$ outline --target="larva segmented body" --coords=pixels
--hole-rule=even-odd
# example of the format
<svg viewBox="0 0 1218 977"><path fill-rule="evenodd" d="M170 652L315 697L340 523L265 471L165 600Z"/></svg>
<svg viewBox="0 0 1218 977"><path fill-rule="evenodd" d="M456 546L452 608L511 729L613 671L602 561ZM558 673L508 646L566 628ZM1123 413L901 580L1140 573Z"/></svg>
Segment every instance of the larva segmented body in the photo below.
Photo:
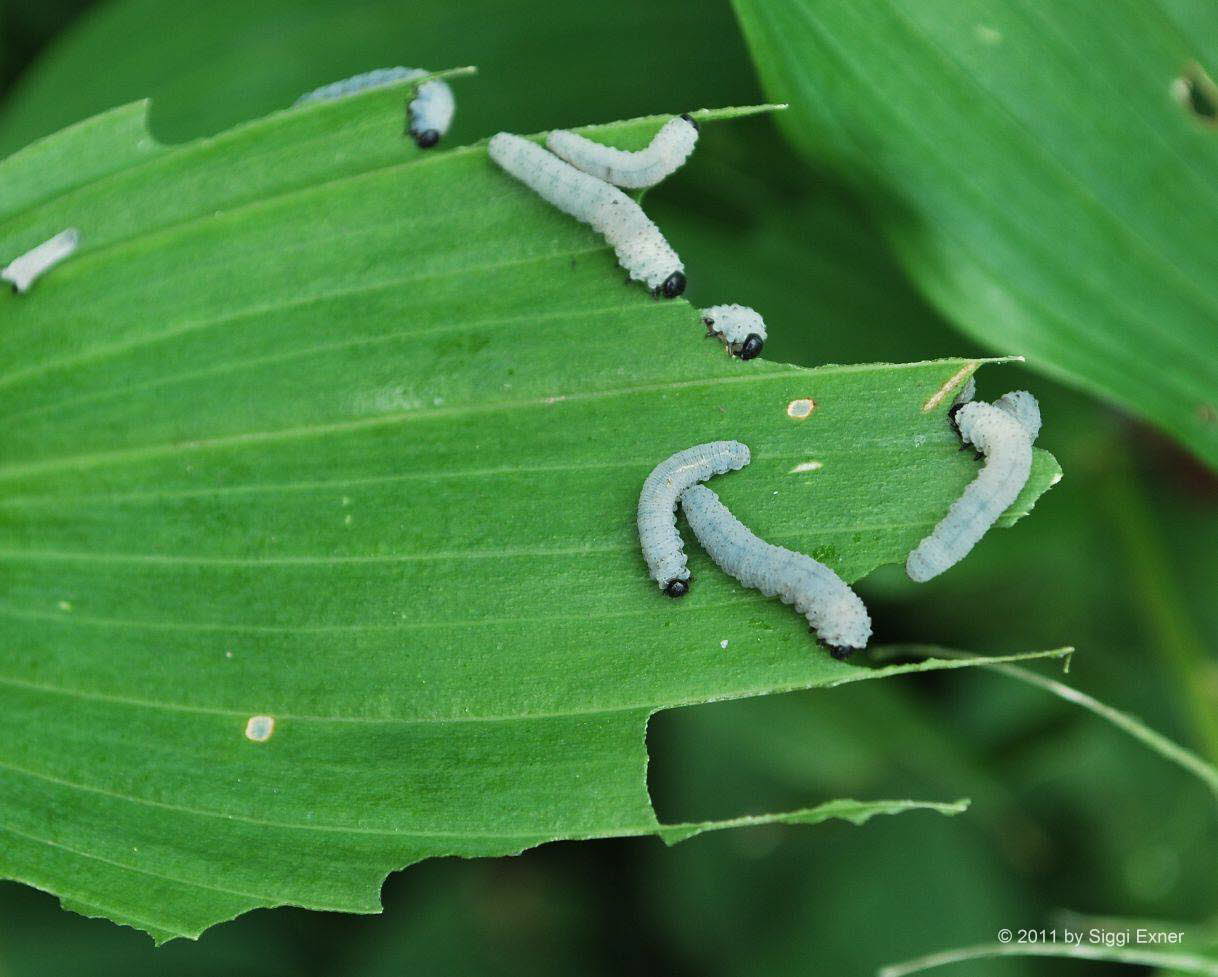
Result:
<svg viewBox="0 0 1218 977"><path fill-rule="evenodd" d="M549 132L545 145L553 153L578 169L601 180L623 188L638 189L655 185L680 168L694 149L698 136L698 124L688 115L681 115L664 124L646 148L632 152L606 146L571 131L560 130Z"/></svg>
<svg viewBox="0 0 1218 977"><path fill-rule="evenodd" d="M602 234L631 278L645 283L655 294L673 298L684 292L686 282L683 264L654 223L649 219L636 202L619 190L579 170L527 139L508 133L498 133L489 141L488 152L492 160L551 204Z"/></svg>
<svg viewBox="0 0 1218 977"><path fill-rule="evenodd" d="M455 111L455 98L447 83L439 79L433 79L419 86L408 108L408 131L420 148L429 148L437 144L450 127ZM371 89L402 81L408 81L427 76L429 71L399 66L390 68L377 69L326 85L300 96L293 104L297 106L347 97Z"/></svg>
<svg viewBox="0 0 1218 977"><path fill-rule="evenodd" d="M681 538L676 527L675 511L679 496L689 487L716 475L743 468L751 460L747 445L734 441L717 441L691 447L675 454L659 464L648 476L640 493L637 510L637 522L640 545L651 576L665 593L677 598L688 592L690 576Z"/></svg>
<svg viewBox="0 0 1218 977"><path fill-rule="evenodd" d="M1039 432L1039 409L1029 393L1018 397L1011 395L1000 405L975 400L955 408L954 422L964 443L972 445L986 457L981 471L952 505L948 513L908 556L906 566L907 574L913 581L924 582L940 574L963 559L1007 508L1013 503L1028 480L1031 471L1033 431Z"/></svg>
<svg viewBox="0 0 1218 977"><path fill-rule="evenodd" d="M721 340L729 352L745 360L752 359L761 353L767 335L764 321L760 314L751 308L736 304L711 306L701 311L702 320L708 331L708 336L713 336Z"/></svg>
<svg viewBox="0 0 1218 977"><path fill-rule="evenodd" d="M1042 425L1042 419L1038 403L1035 397L1027 391L1013 391L1001 396L993 405L1006 411L1018 420L1027 432L1031 441L1035 442Z"/></svg>
<svg viewBox="0 0 1218 977"><path fill-rule="evenodd" d="M68 228L10 262L0 273L0 278L11 283L15 292L22 294L26 292L37 278L67 258L77 250L80 240L80 231L75 228Z"/></svg>
<svg viewBox="0 0 1218 977"><path fill-rule="evenodd" d="M718 566L745 586L758 590L767 597L777 596L803 614L814 632L836 658L845 658L852 650L864 648L872 633L870 617L861 599L836 573L810 556L767 543L756 536L725 507L712 490L702 485L693 485L681 495L681 505L687 521L705 551Z"/></svg>

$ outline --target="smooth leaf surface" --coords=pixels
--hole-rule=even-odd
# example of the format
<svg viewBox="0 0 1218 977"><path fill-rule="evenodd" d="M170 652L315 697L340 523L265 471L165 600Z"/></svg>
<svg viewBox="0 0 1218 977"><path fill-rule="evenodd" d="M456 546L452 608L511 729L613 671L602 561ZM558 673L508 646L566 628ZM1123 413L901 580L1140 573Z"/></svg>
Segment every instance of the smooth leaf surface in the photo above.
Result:
<svg viewBox="0 0 1218 977"><path fill-rule="evenodd" d="M1211 465L1218 465L1218 304L1208 284L1216 274L1211 241L1218 232L1218 147L1215 131L1177 101L1172 90L1191 61L1215 67L1214 32L1185 31L1183 12L1203 5L1181 2L1174 19L1154 0L1084 5L989 1L909 3L903 0L734 0L768 95L793 104L782 124L795 145L810 158L832 161L872 198L912 278L957 325L999 351L1026 353L1030 365L1111 399L1163 427Z"/></svg>
<svg viewBox="0 0 1218 977"><path fill-rule="evenodd" d="M69 223L82 229L83 250L21 297L0 295L0 444L0 631L3 647L0 774L5 873L59 894L75 909L140 926L159 938L191 934L252 907L285 904L373 912L385 872L432 855L500 855L553 839L656 833L675 838L720 825L659 825L646 794L644 727L658 708L963 664L943 662L871 670L832 661L790 610L741 591L694 552L695 593L679 603L664 599L646 575L634 535L634 503L645 472L675 449L728 436L751 444L755 462L716 488L762 535L814 553L851 580L905 555L977 471L945 421L951 396L979 361L803 368L727 358L684 301L657 303L623 277L603 242L498 171L479 146L421 155L402 139L400 88L281 114L181 147L156 146L135 123L145 107L127 106L11 157L0 174L42 171L46 193L31 179L0 211L0 253L17 253ZM138 131L114 169L73 180L83 131L109 147ZM799 821L908 809L910 802L842 802L777 818ZM1003 523L1014 522L1061 473L1051 456L1038 451L1033 479ZM601 137L627 147L647 142L662 117L597 129ZM255 742L245 732L251 716L274 717L269 737ZM806 397L817 405L804 421L788 416L788 403ZM754 111L702 112L705 122Z"/></svg>

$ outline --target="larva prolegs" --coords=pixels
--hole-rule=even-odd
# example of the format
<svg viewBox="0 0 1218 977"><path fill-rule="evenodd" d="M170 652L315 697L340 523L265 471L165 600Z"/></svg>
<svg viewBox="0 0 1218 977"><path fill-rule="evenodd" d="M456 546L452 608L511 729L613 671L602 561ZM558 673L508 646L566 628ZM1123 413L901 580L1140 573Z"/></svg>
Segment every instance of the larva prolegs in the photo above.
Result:
<svg viewBox="0 0 1218 977"><path fill-rule="evenodd" d="M715 305L701 310L702 323L707 327L707 335L720 339L728 351L743 360L752 359L761 353L767 334L763 317L752 308L736 304Z"/></svg>

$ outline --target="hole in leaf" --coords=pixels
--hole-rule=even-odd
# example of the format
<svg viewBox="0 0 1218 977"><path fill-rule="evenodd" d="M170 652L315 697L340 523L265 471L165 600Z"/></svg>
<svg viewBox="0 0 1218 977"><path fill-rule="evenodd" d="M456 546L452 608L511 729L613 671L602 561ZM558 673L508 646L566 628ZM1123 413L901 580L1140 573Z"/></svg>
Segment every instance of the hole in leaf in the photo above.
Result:
<svg viewBox="0 0 1218 977"><path fill-rule="evenodd" d="M1172 90L1177 100L1199 120L1208 125L1218 125L1218 86L1200 66L1194 62L1187 65L1181 74L1173 83Z"/></svg>

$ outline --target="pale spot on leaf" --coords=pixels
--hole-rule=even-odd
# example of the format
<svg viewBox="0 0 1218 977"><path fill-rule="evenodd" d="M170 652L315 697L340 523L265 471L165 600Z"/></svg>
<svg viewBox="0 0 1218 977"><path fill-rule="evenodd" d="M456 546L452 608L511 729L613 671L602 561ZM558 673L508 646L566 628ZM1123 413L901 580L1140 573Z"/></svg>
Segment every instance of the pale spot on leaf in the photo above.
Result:
<svg viewBox="0 0 1218 977"><path fill-rule="evenodd" d="M250 717L246 724L245 735L248 739L254 742L265 742L273 735L275 721L272 716L256 715Z"/></svg>
<svg viewBox="0 0 1218 977"><path fill-rule="evenodd" d="M786 411L788 416L794 419L801 420L805 419L811 415L816 406L815 401L810 398L800 398L791 401L787 406Z"/></svg>
<svg viewBox="0 0 1218 977"><path fill-rule="evenodd" d="M798 464L791 469L789 474L793 474L813 472L820 470L823 466L822 462L815 460L810 460Z"/></svg>

